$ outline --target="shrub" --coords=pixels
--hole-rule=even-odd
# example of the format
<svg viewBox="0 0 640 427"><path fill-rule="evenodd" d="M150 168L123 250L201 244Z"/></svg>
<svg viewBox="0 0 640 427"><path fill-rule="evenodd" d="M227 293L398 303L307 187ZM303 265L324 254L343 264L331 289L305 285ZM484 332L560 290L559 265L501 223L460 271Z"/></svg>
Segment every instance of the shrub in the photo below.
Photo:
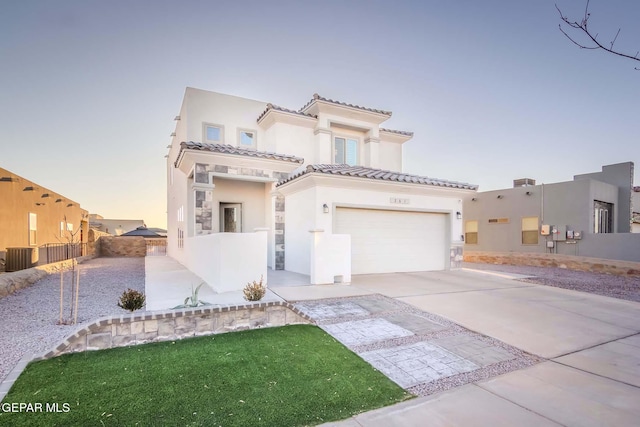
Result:
<svg viewBox="0 0 640 427"><path fill-rule="evenodd" d="M145 302L145 298L144 294L138 291L130 289L123 292L117 305L122 308L132 312L139 309L143 308Z"/></svg>
<svg viewBox="0 0 640 427"><path fill-rule="evenodd" d="M200 289L206 282L202 282L194 291L192 284L192 295L184 300L184 304L173 307L173 309L190 308L194 308L199 306L210 305L210 303L199 299L198 294Z"/></svg>
<svg viewBox="0 0 640 427"><path fill-rule="evenodd" d="M243 288L244 299L248 301L259 301L265 296L266 292L266 287L263 283L263 277L262 275L259 282L253 281L253 283L249 283Z"/></svg>

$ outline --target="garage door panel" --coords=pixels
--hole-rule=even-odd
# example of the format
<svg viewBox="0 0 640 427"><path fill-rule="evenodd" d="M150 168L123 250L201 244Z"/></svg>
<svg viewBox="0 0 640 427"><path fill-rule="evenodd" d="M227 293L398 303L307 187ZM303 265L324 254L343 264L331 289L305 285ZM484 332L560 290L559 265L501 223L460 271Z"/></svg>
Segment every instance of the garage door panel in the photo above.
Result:
<svg viewBox="0 0 640 427"><path fill-rule="evenodd" d="M357 274L414 271L441 270L445 268L446 228L446 215L433 213L365 209L348 208L338 208L336 212L335 233L351 235L352 253L352 273Z"/></svg>

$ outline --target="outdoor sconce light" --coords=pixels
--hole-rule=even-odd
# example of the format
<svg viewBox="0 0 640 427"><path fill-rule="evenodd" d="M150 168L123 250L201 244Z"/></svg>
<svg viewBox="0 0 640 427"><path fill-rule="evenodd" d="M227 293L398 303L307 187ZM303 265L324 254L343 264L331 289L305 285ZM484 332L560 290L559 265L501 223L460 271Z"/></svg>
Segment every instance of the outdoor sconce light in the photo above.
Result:
<svg viewBox="0 0 640 427"><path fill-rule="evenodd" d="M532 192L531 191L527 191L525 194L528 196L531 196L532 194Z"/></svg>
<svg viewBox="0 0 640 427"><path fill-rule="evenodd" d="M498 195L497 198L499 199L501 199L505 196L501 195Z"/></svg>
<svg viewBox="0 0 640 427"><path fill-rule="evenodd" d="M461 212L457 211L456 213L456 217L458 220L462 219L462 215Z"/></svg>
<svg viewBox="0 0 640 427"><path fill-rule="evenodd" d="M475 197L470 200L473 202L477 201L477 197L476 199Z"/></svg>
<svg viewBox="0 0 640 427"><path fill-rule="evenodd" d="M329 213L329 208L327 204L325 204L327 203L323 204L323 213Z"/></svg>

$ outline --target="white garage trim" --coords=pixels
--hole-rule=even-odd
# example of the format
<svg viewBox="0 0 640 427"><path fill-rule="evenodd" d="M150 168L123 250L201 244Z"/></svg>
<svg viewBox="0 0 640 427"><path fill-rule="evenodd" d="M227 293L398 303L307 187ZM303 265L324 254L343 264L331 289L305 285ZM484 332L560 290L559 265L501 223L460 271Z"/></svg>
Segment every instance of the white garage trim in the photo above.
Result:
<svg viewBox="0 0 640 427"><path fill-rule="evenodd" d="M440 212L413 210L394 210L366 207L335 206L333 229L334 234L351 234L351 252L352 274L384 273L441 270L447 270L450 241L450 212Z"/></svg>

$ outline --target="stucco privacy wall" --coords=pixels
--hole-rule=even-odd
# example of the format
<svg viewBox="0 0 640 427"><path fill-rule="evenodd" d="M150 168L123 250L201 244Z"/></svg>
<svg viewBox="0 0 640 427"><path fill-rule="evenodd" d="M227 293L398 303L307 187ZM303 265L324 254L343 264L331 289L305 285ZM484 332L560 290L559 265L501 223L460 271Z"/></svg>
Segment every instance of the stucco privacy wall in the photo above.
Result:
<svg viewBox="0 0 640 427"><path fill-rule="evenodd" d="M67 269L71 267L73 260L67 260L35 267L14 272L0 274L0 299L15 292L20 289L30 286L47 275ZM90 255L76 258L76 260L81 263L95 256Z"/></svg>
<svg viewBox="0 0 640 427"><path fill-rule="evenodd" d="M214 307L205 307L194 309L158 311L102 318L87 326L80 329L51 350L35 358L35 360L45 359L68 353L128 346L161 341L165 341L242 330L298 324L313 324L311 318L298 310L292 305L286 302L277 301L273 302L252 303L234 306Z"/></svg>
<svg viewBox="0 0 640 427"><path fill-rule="evenodd" d="M618 261L614 260L555 254L508 253L504 252L492 252L470 251L464 251L464 262L470 262L492 264L517 265L523 265L545 267L553 267L566 268L576 270L612 274L624 276L640 276L640 262Z"/></svg>
<svg viewBox="0 0 640 427"><path fill-rule="evenodd" d="M253 233L218 233L188 238L185 247L187 254L187 268L200 277L217 292L237 291L243 289L248 283L259 281L262 276L265 284L267 279L267 229L263 228Z"/></svg>

